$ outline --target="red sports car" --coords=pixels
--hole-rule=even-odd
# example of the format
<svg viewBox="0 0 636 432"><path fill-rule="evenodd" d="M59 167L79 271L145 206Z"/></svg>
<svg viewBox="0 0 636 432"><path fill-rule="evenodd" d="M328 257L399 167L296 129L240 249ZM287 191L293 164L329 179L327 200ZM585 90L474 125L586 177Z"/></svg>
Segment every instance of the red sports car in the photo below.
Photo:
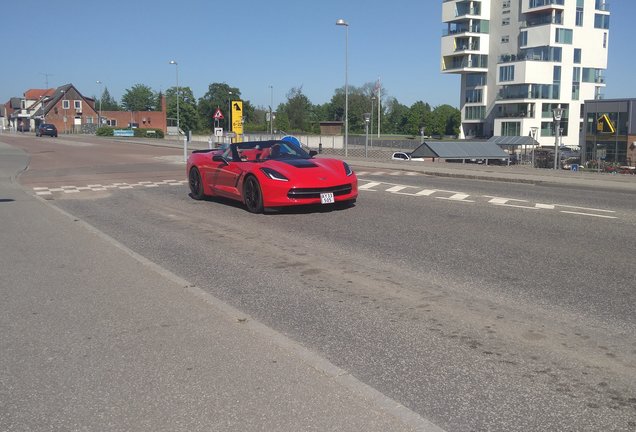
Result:
<svg viewBox="0 0 636 432"><path fill-rule="evenodd" d="M348 206L355 202L358 194L357 177L348 164L340 160L325 158L314 158L316 152L312 151L308 153L297 144L287 141L272 140L237 143L230 145L223 150L204 150L194 151L188 159L187 170L191 195L195 199L201 199L207 196L216 196L228 198L244 203L248 211L261 214L264 210L290 206L316 204L336 204Z"/></svg>

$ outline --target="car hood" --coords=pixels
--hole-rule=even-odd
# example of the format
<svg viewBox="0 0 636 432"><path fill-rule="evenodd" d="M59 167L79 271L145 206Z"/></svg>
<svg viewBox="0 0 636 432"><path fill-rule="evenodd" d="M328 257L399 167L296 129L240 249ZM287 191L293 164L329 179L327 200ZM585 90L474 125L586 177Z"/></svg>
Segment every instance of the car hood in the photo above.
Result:
<svg viewBox="0 0 636 432"><path fill-rule="evenodd" d="M317 176L324 177L331 180L347 178L345 171L343 161L335 159L319 158L314 158L310 159L299 159L277 160L268 160L261 165L275 170L289 178L306 177L313 177Z"/></svg>

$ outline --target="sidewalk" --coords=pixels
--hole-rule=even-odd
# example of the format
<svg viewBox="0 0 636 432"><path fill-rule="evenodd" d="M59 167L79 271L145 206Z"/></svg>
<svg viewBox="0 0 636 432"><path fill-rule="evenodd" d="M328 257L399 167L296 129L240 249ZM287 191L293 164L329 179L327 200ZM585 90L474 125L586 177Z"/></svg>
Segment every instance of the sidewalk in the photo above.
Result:
<svg viewBox="0 0 636 432"><path fill-rule="evenodd" d="M85 223L22 190L15 182L15 175L28 165L28 155L0 143L0 266L3 270L0 288L0 431L68 430L113 431L437 431L441 429L303 347L135 253Z"/></svg>

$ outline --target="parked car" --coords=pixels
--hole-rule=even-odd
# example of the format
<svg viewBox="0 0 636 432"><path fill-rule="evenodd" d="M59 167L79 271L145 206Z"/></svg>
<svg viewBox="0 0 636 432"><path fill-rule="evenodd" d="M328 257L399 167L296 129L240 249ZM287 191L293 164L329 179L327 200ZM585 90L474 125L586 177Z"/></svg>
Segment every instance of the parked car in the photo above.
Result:
<svg viewBox="0 0 636 432"><path fill-rule="evenodd" d="M42 124L40 125L39 125L36 131L36 136L40 137L41 136L47 135L52 137L56 137L58 136L58 132L56 126L52 124Z"/></svg>
<svg viewBox="0 0 636 432"><path fill-rule="evenodd" d="M427 159L420 157L413 157L411 153L409 152L394 152L392 155L391 159L393 160L412 161L424 161Z"/></svg>

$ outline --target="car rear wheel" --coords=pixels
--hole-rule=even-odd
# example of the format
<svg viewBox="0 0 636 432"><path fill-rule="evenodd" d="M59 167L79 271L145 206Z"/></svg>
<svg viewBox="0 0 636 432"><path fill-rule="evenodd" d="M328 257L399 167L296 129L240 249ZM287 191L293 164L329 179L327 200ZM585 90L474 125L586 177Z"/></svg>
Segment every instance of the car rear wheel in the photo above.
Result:
<svg viewBox="0 0 636 432"><path fill-rule="evenodd" d="M203 188L201 176L197 167L192 167L189 173L189 185L191 193L191 197L196 200L200 200L204 198Z"/></svg>
<svg viewBox="0 0 636 432"><path fill-rule="evenodd" d="M245 181L244 185L243 190L244 201L248 211L252 213L262 213L264 209L263 206L263 200L262 191L258 181L255 177L248 177Z"/></svg>

